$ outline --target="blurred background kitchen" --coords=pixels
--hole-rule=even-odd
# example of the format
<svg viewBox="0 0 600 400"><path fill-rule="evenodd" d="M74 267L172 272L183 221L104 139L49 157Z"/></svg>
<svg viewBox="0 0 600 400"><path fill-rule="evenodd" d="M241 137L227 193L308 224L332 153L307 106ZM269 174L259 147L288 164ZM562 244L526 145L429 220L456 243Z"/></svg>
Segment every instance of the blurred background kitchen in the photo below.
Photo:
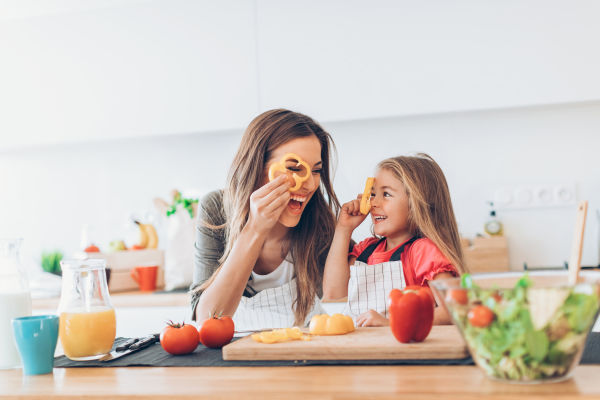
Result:
<svg viewBox="0 0 600 400"><path fill-rule="evenodd" d="M39 268L42 252L58 250L67 255L82 250L82 227L103 251L111 241L131 237L131 214L155 224L163 240L166 227L152 200L159 197L169 201L173 188L194 199L222 186L244 128L261 111L281 107L303 112L317 119L334 137L339 159L333 184L342 202L355 197L381 158L425 151L437 160L447 176L461 235L471 239L483 234L492 200L506 238L509 268L562 266L570 257L577 201L590 200L582 262L583 266L599 266L600 168L595 164L600 146L600 24L600 3L592 0L448 1L309 1L73 0L0 0L0 237L24 237L22 257L28 268ZM367 236L369 223L364 223L354 237Z"/></svg>

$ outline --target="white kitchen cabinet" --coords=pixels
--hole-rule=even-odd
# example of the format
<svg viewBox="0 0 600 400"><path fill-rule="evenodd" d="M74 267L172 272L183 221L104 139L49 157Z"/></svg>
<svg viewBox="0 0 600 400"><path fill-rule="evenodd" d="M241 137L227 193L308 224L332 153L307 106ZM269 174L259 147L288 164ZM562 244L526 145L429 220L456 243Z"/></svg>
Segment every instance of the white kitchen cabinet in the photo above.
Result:
<svg viewBox="0 0 600 400"><path fill-rule="evenodd" d="M564 1L537 0L485 2L475 0L451 1L327 1L309 0L295 3L272 0L257 0L260 108L265 109L283 106L303 111L321 120L343 120L583 101L600 98L600 52L596 51L600 30L597 17L600 13L600 3L588 0Z"/></svg>
<svg viewBox="0 0 600 400"><path fill-rule="evenodd" d="M244 127L257 112L257 96L254 3L243 0L223 2L181 0L171 1L139 1L108 2L104 0L92 0L84 5L68 1L40 3L38 11L30 3L31 12L20 12L27 7L16 2L4 2L3 7L23 8L11 14L7 11L0 14L0 150L19 146L152 135L212 131Z"/></svg>
<svg viewBox="0 0 600 400"><path fill-rule="evenodd" d="M589 0L533 0L486 2L474 0L444 1L342 0L318 1L234 0L225 2L182 0L110 0L26 2L7 0L0 11L0 150L30 145L144 136L243 129L259 111L282 106L305 112L321 121L347 120L596 100L600 98L600 52L595 51L600 31L596 16L600 14L600 2Z"/></svg>

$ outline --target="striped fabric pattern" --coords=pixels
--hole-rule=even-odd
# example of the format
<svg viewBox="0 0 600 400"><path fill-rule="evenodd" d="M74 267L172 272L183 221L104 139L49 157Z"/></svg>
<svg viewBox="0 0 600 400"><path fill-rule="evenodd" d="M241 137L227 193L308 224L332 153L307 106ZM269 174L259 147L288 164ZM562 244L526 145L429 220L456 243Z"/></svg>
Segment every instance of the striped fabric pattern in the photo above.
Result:
<svg viewBox="0 0 600 400"><path fill-rule="evenodd" d="M401 261L391 261L373 265L368 265L360 261L356 261L350 268L350 277L348 285L348 300L344 312L355 320L359 315L372 309L387 317L388 311L388 295L393 288L403 289L406 285Z"/></svg>
<svg viewBox="0 0 600 400"><path fill-rule="evenodd" d="M278 287L262 290L252 297L242 297L233 318L236 330L255 330L285 328L294 326L294 322L295 318L292 306L296 296L296 282L295 278L285 284ZM314 314L324 313L319 298L315 296L315 304L312 310L307 317L305 324L306 326Z"/></svg>

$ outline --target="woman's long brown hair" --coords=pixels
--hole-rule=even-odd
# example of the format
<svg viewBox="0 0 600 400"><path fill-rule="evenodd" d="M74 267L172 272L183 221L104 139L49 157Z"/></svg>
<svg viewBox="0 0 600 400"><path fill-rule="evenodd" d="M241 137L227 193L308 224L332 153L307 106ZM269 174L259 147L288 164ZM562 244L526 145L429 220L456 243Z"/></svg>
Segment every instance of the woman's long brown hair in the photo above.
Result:
<svg viewBox="0 0 600 400"><path fill-rule="evenodd" d="M467 272L464 260L456 221L446 179L440 167L428 154L419 153L415 156L402 156L385 159L378 164L378 169L385 169L393 173L403 184L407 192L409 203L409 228L414 236L429 238L461 273Z"/></svg>
<svg viewBox="0 0 600 400"><path fill-rule="evenodd" d="M340 204L333 190L330 160L331 150L335 150L332 138L321 126L308 116L283 109L276 109L262 113L253 120L245 131L229 172L223 196L223 205L226 218L225 229L226 244L224 253L220 260L220 266L211 277L199 289L206 289L214 280L231 251L240 233L248 220L250 209L250 195L261 186L267 169L267 164L273 151L280 146L296 138L315 136L321 144L321 152L322 168L320 186L305 207L298 225L290 229L289 244L296 280L297 297L294 304L295 324L302 325L313 305L315 296L322 281L324 263L335 229L335 217L340 209Z"/></svg>

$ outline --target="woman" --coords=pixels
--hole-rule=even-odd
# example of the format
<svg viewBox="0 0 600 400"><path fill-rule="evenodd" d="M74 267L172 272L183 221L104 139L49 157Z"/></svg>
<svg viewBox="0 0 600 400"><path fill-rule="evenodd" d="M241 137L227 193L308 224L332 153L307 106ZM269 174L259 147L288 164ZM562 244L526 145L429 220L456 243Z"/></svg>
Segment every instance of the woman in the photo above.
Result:
<svg viewBox="0 0 600 400"><path fill-rule="evenodd" d="M321 291L322 271L335 227L335 216L340 206L332 188L330 172L330 149L333 145L330 135L310 117L287 110L279 109L265 112L254 119L245 132L229 172L226 188L222 191L212 192L203 198L200 205L196 245L194 282L191 288L193 316L200 323L214 314L233 315L237 330L259 329L305 325L313 314L321 311L318 298ZM307 163L309 176L297 191L290 192L291 185L286 175L281 175L269 182L268 166L292 152Z"/></svg>

